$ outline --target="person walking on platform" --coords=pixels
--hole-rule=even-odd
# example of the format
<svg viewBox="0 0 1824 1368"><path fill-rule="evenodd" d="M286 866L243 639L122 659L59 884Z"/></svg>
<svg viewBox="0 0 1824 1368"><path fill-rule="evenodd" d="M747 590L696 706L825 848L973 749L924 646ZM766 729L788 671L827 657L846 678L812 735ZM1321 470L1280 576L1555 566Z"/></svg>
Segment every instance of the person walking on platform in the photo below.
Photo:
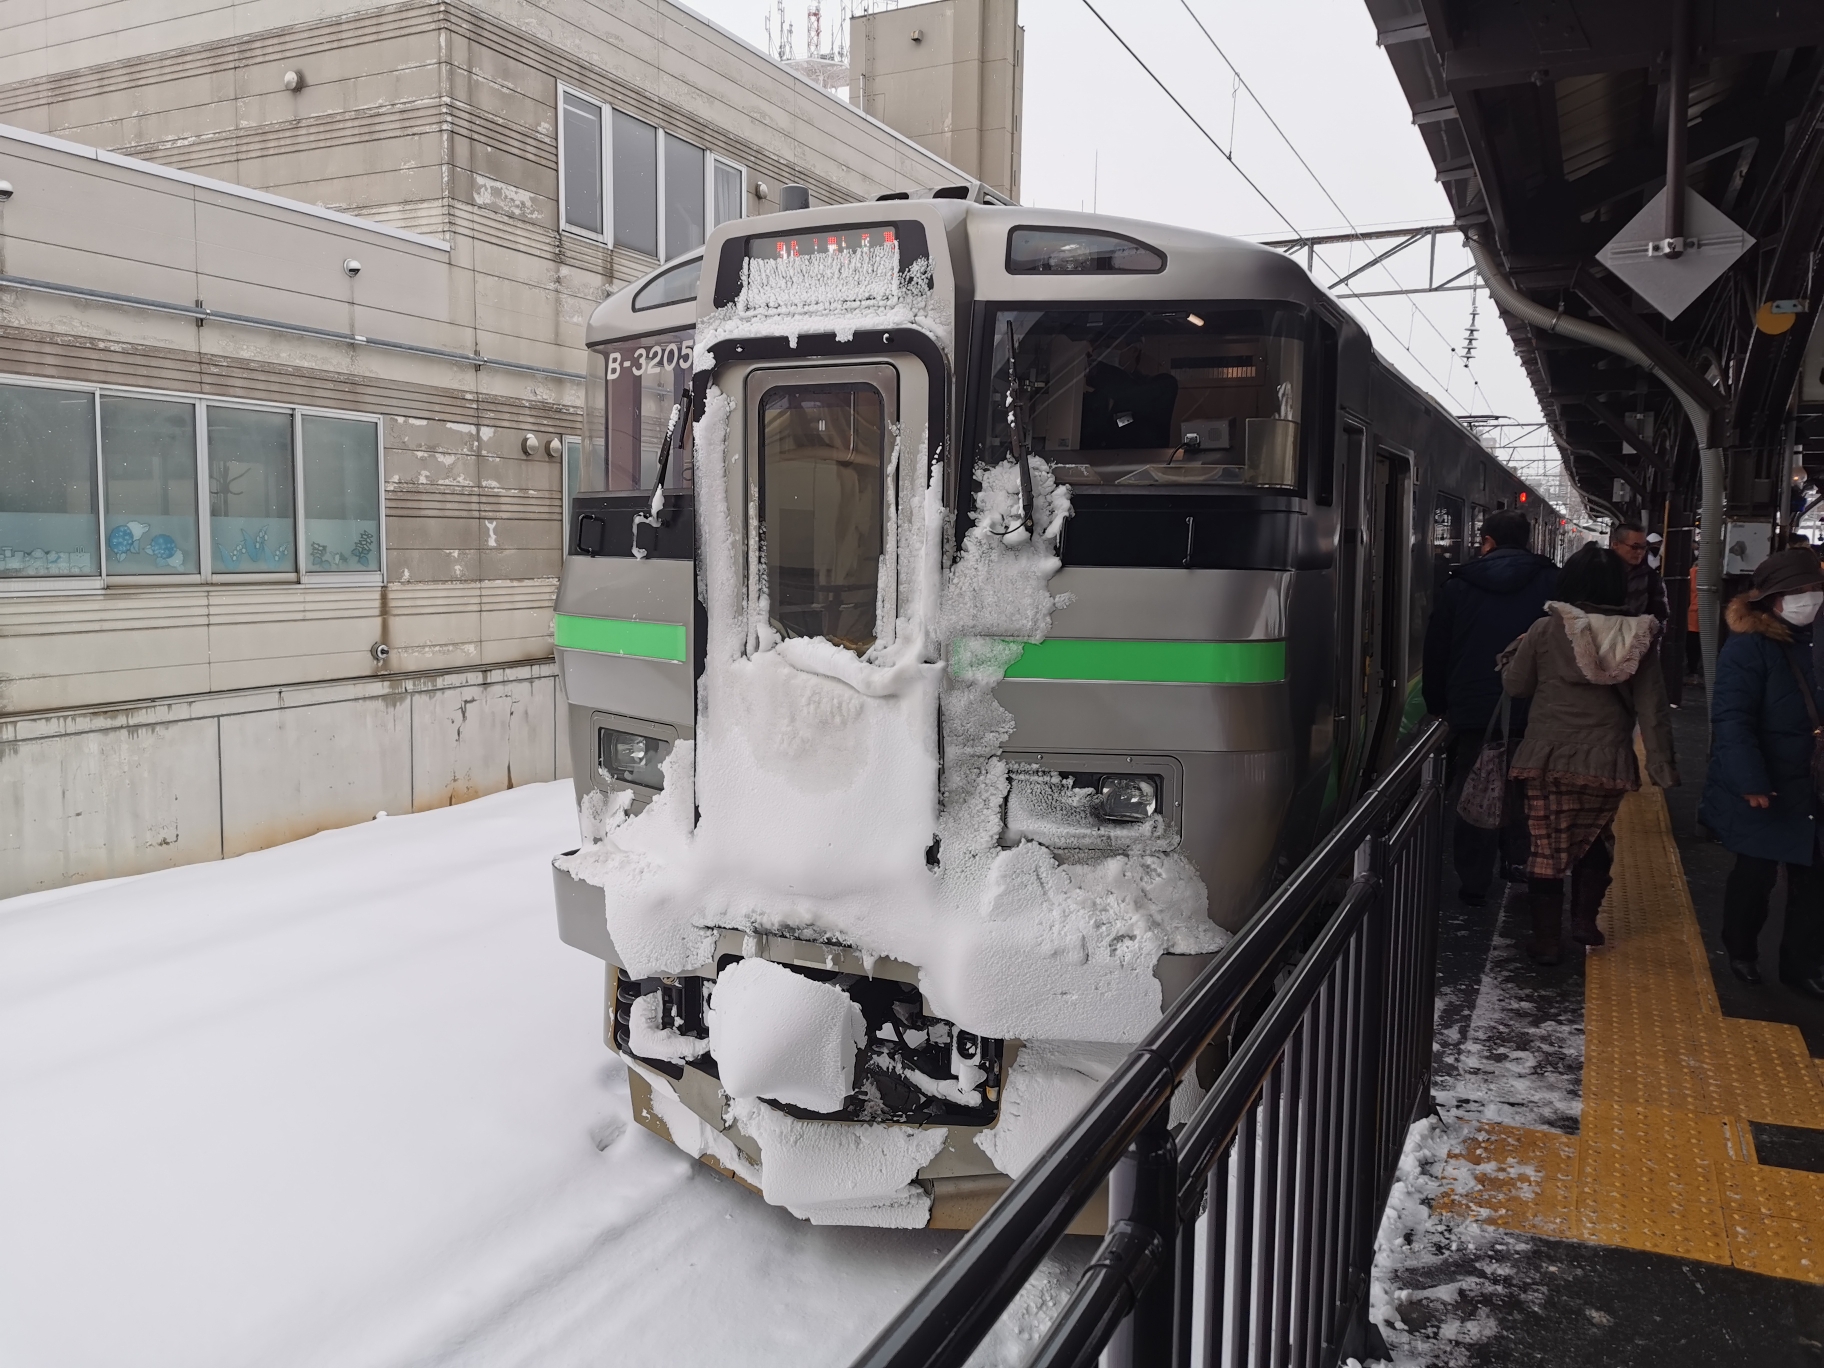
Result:
<svg viewBox="0 0 1824 1368"><path fill-rule="evenodd" d="M1481 556L1454 569L1438 594L1427 628L1422 669L1422 689L1428 713L1446 719L1451 731L1447 767L1451 804L1476 760L1502 694L1496 666L1497 655L1542 615L1558 571L1551 561L1528 550L1532 525L1523 513L1505 509L1488 516L1481 529ZM1453 859L1464 903L1482 906L1493 881L1497 853L1506 866L1517 867L1525 860L1524 810L1514 801L1506 829L1490 831L1457 819L1453 836ZM1511 709L1509 739L1518 738L1527 727L1524 703Z"/></svg>
<svg viewBox="0 0 1824 1368"><path fill-rule="evenodd" d="M1516 750L1511 775L1525 781L1530 850L1526 869L1532 918L1531 956L1542 965L1560 962L1565 878L1571 878L1572 938L1584 945L1601 945L1605 938L1595 923L1612 867L1611 827L1624 794L1641 786L1633 739L1637 723L1645 746L1648 778L1663 788L1678 784L1664 682L1656 642L1661 627L1653 615L1626 612L1627 565L1615 552L1590 544L1571 557L1560 571L1548 614L1503 656L1503 686L1511 696L1531 699L1527 735Z"/></svg>
<svg viewBox="0 0 1824 1368"><path fill-rule="evenodd" d="M1813 622L1824 599L1824 575L1814 551L1803 546L1769 555L1754 571L1750 590L1729 602L1726 617L1732 635L1717 659L1712 712L1712 749L1699 818L1737 858L1725 888L1723 940L1731 971L1744 982L1759 985L1758 938L1768 916L1770 898L1781 864L1787 872L1786 922L1779 954L1780 981L1804 995L1824 999L1824 861L1819 854L1816 748L1824 695L1818 692L1812 649Z"/></svg>
<svg viewBox="0 0 1824 1368"><path fill-rule="evenodd" d="M1643 527L1635 522L1622 522L1613 527L1610 536L1610 548L1627 566L1627 595L1625 606L1629 615L1650 614L1663 626L1669 619L1669 602L1663 579L1651 560L1652 545Z"/></svg>

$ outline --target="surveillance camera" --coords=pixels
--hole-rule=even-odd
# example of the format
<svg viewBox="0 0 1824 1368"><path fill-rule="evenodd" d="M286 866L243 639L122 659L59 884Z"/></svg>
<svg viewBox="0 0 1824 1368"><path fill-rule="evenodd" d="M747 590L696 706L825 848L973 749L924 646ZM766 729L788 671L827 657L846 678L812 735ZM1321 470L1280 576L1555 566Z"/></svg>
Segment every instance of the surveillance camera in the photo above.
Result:
<svg viewBox="0 0 1824 1368"><path fill-rule="evenodd" d="M0 204L11 199L14 193L14 188L10 182L5 180L0 180Z"/></svg>
<svg viewBox="0 0 1824 1368"><path fill-rule="evenodd" d="M358 276L363 268L361 264L357 259L349 258L342 263L342 269L347 276L352 279Z"/></svg>

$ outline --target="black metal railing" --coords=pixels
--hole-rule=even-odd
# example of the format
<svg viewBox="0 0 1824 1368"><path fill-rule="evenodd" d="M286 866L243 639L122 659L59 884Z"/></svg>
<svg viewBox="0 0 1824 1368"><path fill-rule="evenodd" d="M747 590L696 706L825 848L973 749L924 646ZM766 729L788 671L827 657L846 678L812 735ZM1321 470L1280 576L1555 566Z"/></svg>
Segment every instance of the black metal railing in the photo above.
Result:
<svg viewBox="0 0 1824 1368"><path fill-rule="evenodd" d="M855 1368L959 1368L1104 1181L1109 1185L1109 1232L1028 1366L1088 1365L1106 1348L1113 1365L1333 1368L1345 1354L1363 1354L1374 1238L1409 1123L1429 1106L1445 727L1432 722L1259 911L1114 1073L1085 1110L980 1221L855 1363ZM1218 1076L1187 1122L1168 1125L1174 1093L1209 1049L1227 1053Z"/></svg>

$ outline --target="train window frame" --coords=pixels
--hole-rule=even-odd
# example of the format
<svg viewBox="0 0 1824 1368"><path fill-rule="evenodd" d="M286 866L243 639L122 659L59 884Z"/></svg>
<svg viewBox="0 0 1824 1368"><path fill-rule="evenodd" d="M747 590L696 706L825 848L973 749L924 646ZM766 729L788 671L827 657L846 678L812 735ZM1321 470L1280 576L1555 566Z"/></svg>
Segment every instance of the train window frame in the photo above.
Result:
<svg viewBox="0 0 1824 1368"><path fill-rule="evenodd" d="M1008 229L1003 267L1009 276L1122 276L1162 274L1167 269L1168 257L1163 250L1132 235L1085 227L1080 228L1065 225L1017 224ZM1048 234L1064 237L1077 236L1125 245L1155 258L1157 265L1145 267L1112 266L1082 270L1055 270L1036 265L1016 265L1015 240L1022 234Z"/></svg>
<svg viewBox="0 0 1824 1368"><path fill-rule="evenodd" d="M970 503L968 484L974 470L988 459L994 413L986 406L993 400L995 340L990 333L1008 313L1088 313L1187 314L1194 318L1252 310L1261 312L1284 311L1301 316L1304 324L1296 334L1303 354L1296 373L1305 392L1301 397L1296 482L1286 485L1211 482L1156 484L1072 483L1080 493L1143 499L1171 495L1231 500L1260 497L1309 500L1320 429L1335 433L1337 398L1333 384L1322 414L1313 405L1311 355L1318 322L1328 322L1309 302L1289 299L1123 299L1105 300L1002 298L975 302L971 355L977 358L964 386L965 422L961 450L968 454L959 463L958 512L966 522ZM1330 367L1332 381L1337 367Z"/></svg>
<svg viewBox="0 0 1824 1368"><path fill-rule="evenodd" d="M752 430L744 441L746 497L752 500L759 542L749 550L750 595L758 595L767 584L770 599L771 570L764 549L767 539L768 462L764 427L769 395L782 392L852 388L871 390L880 400L882 450L877 478L877 500L882 552L876 555L874 638L859 651L850 643L823 638L863 656L892 629L881 621L879 610L883 592L896 613L899 589L897 567L885 552L899 505L895 483L889 477L893 445L902 420L902 377L896 363L874 357L835 363L760 367L746 374L742 410ZM768 625L785 640L777 621Z"/></svg>
<svg viewBox="0 0 1824 1368"><path fill-rule="evenodd" d="M696 255L677 262L654 273L634 291L630 307L630 312L643 312L684 303L688 300L694 301L700 288L701 275L704 259L700 250ZM647 300L656 290L671 283L695 266L696 275L689 295L668 295Z"/></svg>
<svg viewBox="0 0 1824 1368"><path fill-rule="evenodd" d="M610 363L612 356L628 351L639 353L654 345L665 349L675 344L679 352L668 369L674 371L674 403L690 401L696 338L695 323L594 343L589 347L588 384L592 389L600 381L600 400L585 396L585 422L592 430L599 424L600 449L594 451L590 431L585 432L577 490L578 497L652 493L652 487L645 484L646 452L639 453L634 485L628 488L613 488L615 450L611 438L615 412L609 401L608 383L621 378L620 369ZM686 426L680 444L672 453L665 489L671 493L694 492L694 424ZM602 488L585 488L582 481L598 461L602 476ZM644 377L644 365L631 373ZM682 390L678 389L677 377L682 376Z"/></svg>

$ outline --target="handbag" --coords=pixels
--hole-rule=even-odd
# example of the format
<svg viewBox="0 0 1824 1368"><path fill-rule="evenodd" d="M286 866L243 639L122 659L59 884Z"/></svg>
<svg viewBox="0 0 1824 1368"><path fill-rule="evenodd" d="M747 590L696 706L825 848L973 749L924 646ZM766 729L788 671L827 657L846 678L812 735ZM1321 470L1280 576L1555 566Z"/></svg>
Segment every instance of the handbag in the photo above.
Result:
<svg viewBox="0 0 1824 1368"><path fill-rule="evenodd" d="M1492 714L1476 762L1466 777L1457 806L1458 816L1470 825L1485 830L1498 830L1504 825L1508 783L1509 730L1511 699L1504 693L1496 713ZM1493 733L1498 719L1502 735L1497 740Z"/></svg>
<svg viewBox="0 0 1824 1368"><path fill-rule="evenodd" d="M1814 798L1824 802L1824 730L1810 685L1806 681L1797 661L1788 650L1785 654L1813 728L1813 749L1810 760L1810 773Z"/></svg>

